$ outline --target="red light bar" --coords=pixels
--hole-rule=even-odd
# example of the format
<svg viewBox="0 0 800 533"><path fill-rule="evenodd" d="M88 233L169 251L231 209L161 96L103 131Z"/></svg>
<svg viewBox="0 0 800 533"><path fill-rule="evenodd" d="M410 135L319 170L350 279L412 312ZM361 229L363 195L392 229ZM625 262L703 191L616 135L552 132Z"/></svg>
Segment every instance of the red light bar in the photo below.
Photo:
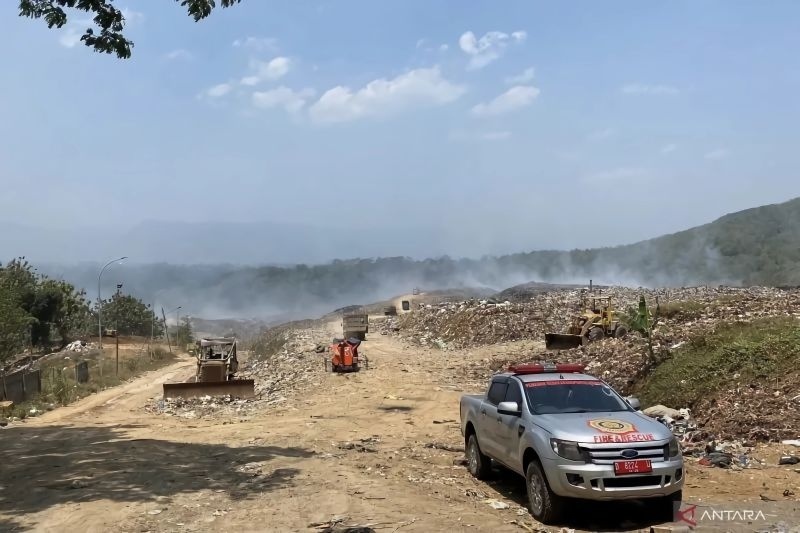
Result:
<svg viewBox="0 0 800 533"><path fill-rule="evenodd" d="M551 373L582 373L586 366L579 364L557 364L553 365L531 364L523 364L521 365L513 365L508 368L509 372L519 375L528 374Z"/></svg>

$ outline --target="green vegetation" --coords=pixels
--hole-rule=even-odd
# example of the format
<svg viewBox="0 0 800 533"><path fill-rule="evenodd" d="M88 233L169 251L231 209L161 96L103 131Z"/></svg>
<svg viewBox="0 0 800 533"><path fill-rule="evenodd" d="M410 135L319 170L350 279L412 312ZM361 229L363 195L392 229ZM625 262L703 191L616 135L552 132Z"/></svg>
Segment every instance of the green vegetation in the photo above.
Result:
<svg viewBox="0 0 800 533"><path fill-rule="evenodd" d="M19 0L19 15L34 19L43 19L49 28L61 28L68 22L68 16L64 9L69 8L85 12L93 16L92 20L100 33L91 28L87 28L81 40L86 45L101 53L114 54L119 58L126 59L130 57L134 43L123 36L125 21L123 10L116 8L113 0ZM215 0L178 0L196 22L209 16L216 5ZM229 7L240 2L242 0L219 0L221 7Z"/></svg>
<svg viewBox="0 0 800 533"><path fill-rule="evenodd" d="M155 337L160 337L163 332L163 326L149 306L140 300L130 295L115 293L110 300L104 300L101 305L101 318L103 326L117 330L119 334L150 337L152 331Z"/></svg>
<svg viewBox="0 0 800 533"><path fill-rule="evenodd" d="M176 345L182 351L189 344L195 341L191 323L188 317L184 317L182 320L175 333Z"/></svg>
<svg viewBox="0 0 800 533"><path fill-rule="evenodd" d="M800 321L787 317L761 319L748 323L725 323L710 333L698 335L676 350L671 357L656 367L653 371L637 388L644 405L662 404L679 407L696 405L702 399L713 396L731 385L734 374L739 374L739 381L746 385L755 382L766 384L796 371L797 362L800 355Z"/></svg>
<svg viewBox="0 0 800 533"><path fill-rule="evenodd" d="M56 360L45 363L41 366L42 392L36 399L15 405L8 414L20 418L25 418L58 406L62 406L101 390L119 385L145 372L155 370L173 363L178 358L157 346L149 356L145 350L137 357L131 357L120 361L119 374L116 373L116 363L113 358L105 357L101 363L96 354L89 357L89 366L90 380L85 383L76 383L72 364L66 366L63 360ZM102 376L100 370L100 364L102 364Z"/></svg>
<svg viewBox="0 0 800 533"><path fill-rule="evenodd" d="M69 283L59 280L54 280L40 274L22 257L11 261L0 268L0 364L29 346L35 349L49 349L53 343L53 335L58 334L60 346L67 344L74 337L86 331L90 323L91 314L83 292L77 290Z"/></svg>
<svg viewBox="0 0 800 533"><path fill-rule="evenodd" d="M642 295L639 302L638 308L629 308L625 317L621 320L632 331L640 333L647 341L649 360L651 364L655 364L656 360L653 346L652 333L652 329L656 321L652 316L649 310L644 296Z"/></svg>

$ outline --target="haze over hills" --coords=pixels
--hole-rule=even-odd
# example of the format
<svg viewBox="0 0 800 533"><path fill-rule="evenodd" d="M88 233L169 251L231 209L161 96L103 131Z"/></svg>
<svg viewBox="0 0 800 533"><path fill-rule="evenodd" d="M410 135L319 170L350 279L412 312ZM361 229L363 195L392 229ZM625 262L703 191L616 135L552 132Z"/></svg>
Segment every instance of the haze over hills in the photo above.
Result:
<svg viewBox="0 0 800 533"><path fill-rule="evenodd" d="M415 260L405 257L337 260L322 265L271 266L249 267L230 265L116 265L103 277L104 293L108 295L119 280L125 284L123 289L158 305L183 307L185 313L206 317L296 318L325 313L334 308L355 304L364 304L409 292L415 286L426 290L462 287L479 287L498 290L533 280L552 283L586 283L590 278L599 284L620 284L636 286L679 286L709 284L751 285L800 285L800 198L785 203L754 208L724 216L711 223L684 231L624 246L568 251L538 251L477 259L437 259ZM41 270L87 288L91 297L96 295L97 264L76 265L43 265ZM221 247L215 256L221 264L227 260Z"/></svg>

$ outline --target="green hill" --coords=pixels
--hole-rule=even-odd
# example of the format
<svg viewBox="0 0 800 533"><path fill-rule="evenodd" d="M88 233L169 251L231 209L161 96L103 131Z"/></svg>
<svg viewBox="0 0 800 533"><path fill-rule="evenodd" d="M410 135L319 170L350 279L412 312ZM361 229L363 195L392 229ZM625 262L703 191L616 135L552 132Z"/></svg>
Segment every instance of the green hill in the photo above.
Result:
<svg viewBox="0 0 800 533"><path fill-rule="evenodd" d="M663 278L688 284L723 282L748 285L800 285L800 198L781 204L764 206L726 215L711 223L681 232L618 248L597 250L596 254L609 264L640 272L643 279L653 281Z"/></svg>
<svg viewBox="0 0 800 533"><path fill-rule="evenodd" d="M367 304L410 292L415 286L425 290L483 287L499 290L531 281L561 284L578 283L615 284L633 286L752 285L800 285L800 198L782 204L765 206L726 215L711 223L684 231L625 246L566 251L538 251L477 259L442 258L419 260L402 257L338 260L320 265L246 267L231 265L178 265L160 264L117 267L117 271L138 296L149 302L159 291L163 300L178 302L197 316L253 317L288 316L306 317L326 313L331 309L356 304ZM55 272L80 287L92 288L96 282L97 270L95 264L81 267L60 267ZM586 225L576 224L576 232Z"/></svg>

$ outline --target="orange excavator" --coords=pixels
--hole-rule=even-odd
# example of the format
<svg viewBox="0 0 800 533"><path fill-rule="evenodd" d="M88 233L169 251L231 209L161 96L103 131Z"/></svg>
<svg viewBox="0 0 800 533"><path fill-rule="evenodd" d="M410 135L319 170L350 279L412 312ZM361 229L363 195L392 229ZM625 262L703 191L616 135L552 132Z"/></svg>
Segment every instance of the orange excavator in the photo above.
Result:
<svg viewBox="0 0 800 533"><path fill-rule="evenodd" d="M325 370L329 371L342 373L347 372L358 372L361 368L361 361L358 350L362 340L355 338L343 339L335 338L329 348L329 356L325 358ZM362 357L366 368L368 368L368 358Z"/></svg>

